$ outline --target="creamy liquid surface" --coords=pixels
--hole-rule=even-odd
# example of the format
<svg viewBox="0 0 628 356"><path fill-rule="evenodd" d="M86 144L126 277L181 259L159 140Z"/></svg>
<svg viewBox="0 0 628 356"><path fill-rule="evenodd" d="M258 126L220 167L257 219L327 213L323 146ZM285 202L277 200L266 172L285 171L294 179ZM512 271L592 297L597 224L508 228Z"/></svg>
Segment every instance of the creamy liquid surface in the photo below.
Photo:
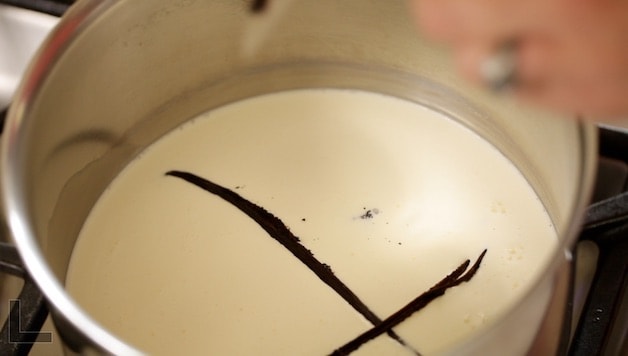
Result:
<svg viewBox="0 0 628 356"><path fill-rule="evenodd" d="M540 271L558 242L549 218L526 180L495 148L455 121L414 103L374 93L328 89L291 91L256 97L213 110L180 127L147 149L118 176L95 206L81 232L73 254L67 280L68 290L81 306L108 329L142 350L155 354L274 355L326 355L374 326L248 216L221 198L180 179L164 175L171 170L188 171L231 190L278 217L313 255L330 269L382 320L443 279L466 259L475 260L484 249L489 250L473 280L454 287L393 329L413 349L423 354L436 353L486 327L517 300ZM404 355L413 353L385 333L359 348L354 355Z"/></svg>

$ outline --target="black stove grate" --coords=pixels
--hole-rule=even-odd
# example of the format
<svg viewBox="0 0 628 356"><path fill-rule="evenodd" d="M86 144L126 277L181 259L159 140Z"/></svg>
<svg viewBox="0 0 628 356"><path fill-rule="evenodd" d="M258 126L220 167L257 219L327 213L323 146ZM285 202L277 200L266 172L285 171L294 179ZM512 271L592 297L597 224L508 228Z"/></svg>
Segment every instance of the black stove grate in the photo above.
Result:
<svg viewBox="0 0 628 356"><path fill-rule="evenodd" d="M0 242L0 273L7 273L22 278L25 282L19 295L16 299L11 301L8 317L0 331L0 355L27 355L35 342L42 341L38 339L40 331L48 315L48 311L44 297L33 280L29 276L23 265L19 255L16 249L8 244Z"/></svg>
<svg viewBox="0 0 628 356"><path fill-rule="evenodd" d="M60 16L64 14L71 4L75 2L75 0L1 0L0 4L4 4L16 7L18 7L43 13L55 16Z"/></svg>

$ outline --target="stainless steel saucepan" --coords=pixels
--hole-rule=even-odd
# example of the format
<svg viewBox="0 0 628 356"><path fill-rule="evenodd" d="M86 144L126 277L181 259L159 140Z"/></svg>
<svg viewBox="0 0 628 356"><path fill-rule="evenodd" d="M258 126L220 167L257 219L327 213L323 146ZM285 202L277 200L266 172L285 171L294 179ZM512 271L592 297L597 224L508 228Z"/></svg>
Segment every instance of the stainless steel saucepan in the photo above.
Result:
<svg viewBox="0 0 628 356"><path fill-rule="evenodd" d="M64 15L31 64L10 108L2 150L3 193L10 230L28 270L47 298L55 321L69 352L129 354L137 350L99 325L74 302L64 288L65 275L77 235L95 201L120 170L141 150L172 129L200 113L229 102L269 92L308 87L354 88L384 93L416 101L453 116L496 146L520 169L540 197L556 227L560 243L545 271L515 306L494 325L463 344L452 345L451 354L498 355L524 354L534 347L551 353L555 319L546 318L547 312L560 308L559 273L569 256L592 185L596 158L596 127L572 118L559 118L527 108L466 86L454 75L445 53L420 39L404 1L365 0L306 0L295 2L268 29L260 45L248 54L242 48L253 16L248 0L80 0ZM548 307L553 295L556 303Z"/></svg>

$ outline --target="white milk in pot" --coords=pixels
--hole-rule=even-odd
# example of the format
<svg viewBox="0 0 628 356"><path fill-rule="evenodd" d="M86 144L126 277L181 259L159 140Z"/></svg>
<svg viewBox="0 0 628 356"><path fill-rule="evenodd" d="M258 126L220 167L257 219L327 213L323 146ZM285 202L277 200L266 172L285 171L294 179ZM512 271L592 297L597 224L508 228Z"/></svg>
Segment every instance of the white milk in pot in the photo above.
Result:
<svg viewBox="0 0 628 356"><path fill-rule="evenodd" d="M514 304L540 272L558 242L552 224L540 201L522 175L501 153L469 129L443 115L408 101L369 92L329 89L311 89L270 94L227 105L192 120L148 148L123 171L102 196L83 227L73 255L67 280L68 290L95 319L128 342L152 354L271 355L393 355L434 354L481 331Z"/></svg>

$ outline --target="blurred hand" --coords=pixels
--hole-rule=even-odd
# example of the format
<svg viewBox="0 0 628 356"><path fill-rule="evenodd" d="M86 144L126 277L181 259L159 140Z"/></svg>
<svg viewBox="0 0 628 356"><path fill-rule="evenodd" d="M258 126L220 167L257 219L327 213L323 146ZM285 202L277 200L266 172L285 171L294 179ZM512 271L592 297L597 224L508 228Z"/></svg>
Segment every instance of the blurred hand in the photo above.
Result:
<svg viewBox="0 0 628 356"><path fill-rule="evenodd" d="M413 12L424 35L431 39L449 44L453 48L457 65L464 77L482 84L481 66L499 47L507 43L515 43L516 73L515 94L528 101L565 112L580 114L591 117L628 117L628 1L621 0L411 0Z"/></svg>

